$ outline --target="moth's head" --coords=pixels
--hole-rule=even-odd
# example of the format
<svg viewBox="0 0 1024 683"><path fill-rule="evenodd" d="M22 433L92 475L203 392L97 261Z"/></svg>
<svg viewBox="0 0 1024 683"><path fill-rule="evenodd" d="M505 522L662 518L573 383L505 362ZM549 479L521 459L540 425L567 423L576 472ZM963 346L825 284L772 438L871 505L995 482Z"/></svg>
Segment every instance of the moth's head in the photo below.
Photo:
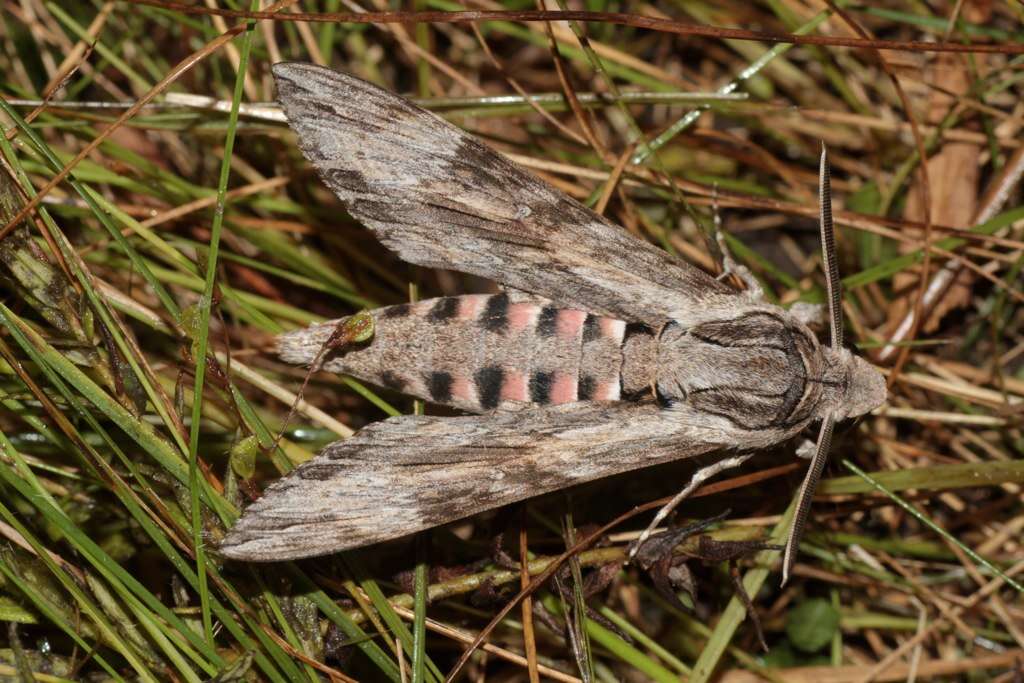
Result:
<svg viewBox="0 0 1024 683"><path fill-rule="evenodd" d="M879 370L862 358L843 348L837 349L825 347L821 349L825 362L825 370L823 378L823 399L821 403L822 416L830 411L837 420L855 417L865 414L882 405L888 396L885 378Z"/></svg>

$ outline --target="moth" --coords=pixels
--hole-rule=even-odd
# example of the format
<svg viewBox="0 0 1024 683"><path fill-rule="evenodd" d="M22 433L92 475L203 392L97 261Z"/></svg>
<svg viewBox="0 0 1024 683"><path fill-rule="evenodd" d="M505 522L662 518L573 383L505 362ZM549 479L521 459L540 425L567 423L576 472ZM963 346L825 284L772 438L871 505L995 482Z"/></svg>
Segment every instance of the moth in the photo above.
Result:
<svg viewBox="0 0 1024 683"><path fill-rule="evenodd" d="M347 440L338 441L270 487L244 513L219 546L226 557L252 561L275 561L322 555L384 541L572 485L660 463L720 451L737 463L751 452L789 440L818 420L823 424L802 498L809 502L836 421L866 413L884 402L887 389L879 371L843 347L830 211L823 207L822 224L829 271L832 344L821 345L802 314L767 303L755 285L742 292L627 232L521 168L450 123L396 95L355 77L310 64L280 63L273 66L279 97L303 153L352 214L406 262L483 276L504 285L502 293L438 298L372 310L374 337L367 345L330 356L321 367L469 413L457 417L399 416L368 426ZM333 321L279 337L280 358L295 364L312 364L338 323ZM788 567L800 530L789 541Z"/></svg>

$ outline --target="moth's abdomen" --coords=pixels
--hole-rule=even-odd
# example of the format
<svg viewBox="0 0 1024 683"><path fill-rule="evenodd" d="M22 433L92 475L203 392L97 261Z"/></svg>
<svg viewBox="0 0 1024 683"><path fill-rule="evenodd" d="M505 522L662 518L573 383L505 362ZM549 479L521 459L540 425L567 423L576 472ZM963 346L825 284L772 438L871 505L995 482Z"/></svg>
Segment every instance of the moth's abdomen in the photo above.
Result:
<svg viewBox="0 0 1024 683"><path fill-rule="evenodd" d="M552 405L588 400L618 400L622 394L623 342L628 328L625 322L571 309L559 308L542 299L514 299L506 293L439 298L373 310L374 336L369 343L335 353L323 365L324 369L342 373L419 398L473 412L491 411L507 402ZM302 364L311 364L336 323L327 323L280 337L278 350L285 361Z"/></svg>

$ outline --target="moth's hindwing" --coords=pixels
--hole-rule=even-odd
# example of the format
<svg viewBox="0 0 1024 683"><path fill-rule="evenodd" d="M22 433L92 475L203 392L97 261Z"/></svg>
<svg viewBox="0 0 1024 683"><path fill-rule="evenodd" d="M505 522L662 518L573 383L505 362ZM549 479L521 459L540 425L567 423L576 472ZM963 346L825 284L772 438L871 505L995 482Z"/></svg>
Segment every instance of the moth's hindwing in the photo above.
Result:
<svg viewBox="0 0 1024 683"><path fill-rule="evenodd" d="M471 412L483 412L521 404L552 405L582 401L610 401L637 394L648 387L654 374L654 338L650 328L573 309L559 308L546 299L514 297L504 292L498 294L446 297L381 308L368 313L374 319L374 336L368 344L341 349L322 363L323 369L348 375L419 398ZM312 364L339 321L332 321L281 336L277 347L283 360L297 364Z"/></svg>
<svg viewBox="0 0 1024 683"><path fill-rule="evenodd" d="M737 437L710 429L684 410L666 410L651 401L587 402L463 417L399 416L368 426L351 438L331 444L322 453L267 489L263 497L250 506L222 542L219 550L230 558L253 561L275 561L328 554L387 540L561 488L641 467L716 450Z"/></svg>
<svg viewBox="0 0 1024 683"><path fill-rule="evenodd" d="M728 305L737 296L732 289L647 242L638 239L516 165L446 121L400 97L354 77L311 64L279 63L273 67L279 96L302 151L355 218L374 231L383 243L409 263L476 274L556 302L558 306L656 326L683 311Z"/></svg>

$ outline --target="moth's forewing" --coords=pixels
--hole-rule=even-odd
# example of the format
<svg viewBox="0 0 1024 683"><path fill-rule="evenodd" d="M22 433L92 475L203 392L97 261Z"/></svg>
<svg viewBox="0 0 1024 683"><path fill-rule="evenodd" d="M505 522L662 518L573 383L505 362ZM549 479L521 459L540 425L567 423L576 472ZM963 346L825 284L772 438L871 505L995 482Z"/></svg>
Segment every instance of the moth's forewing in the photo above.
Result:
<svg viewBox="0 0 1024 683"><path fill-rule="evenodd" d="M510 161L441 118L385 90L354 77L311 64L279 63L273 67L279 96L302 151L355 218L373 230L383 243L409 263L475 274L547 298L562 306L627 320L657 324L678 316L678 312L726 305L737 297L732 289L656 247L634 237Z"/></svg>
<svg viewBox="0 0 1024 683"><path fill-rule="evenodd" d="M219 551L231 558L252 561L275 561L322 555L384 541L568 486L643 467L708 452L734 443L737 435L707 427L702 417L688 414L685 408L669 411L652 402L591 402L466 417L400 416L369 426L347 440L337 442L272 486L245 513L223 541Z"/></svg>

